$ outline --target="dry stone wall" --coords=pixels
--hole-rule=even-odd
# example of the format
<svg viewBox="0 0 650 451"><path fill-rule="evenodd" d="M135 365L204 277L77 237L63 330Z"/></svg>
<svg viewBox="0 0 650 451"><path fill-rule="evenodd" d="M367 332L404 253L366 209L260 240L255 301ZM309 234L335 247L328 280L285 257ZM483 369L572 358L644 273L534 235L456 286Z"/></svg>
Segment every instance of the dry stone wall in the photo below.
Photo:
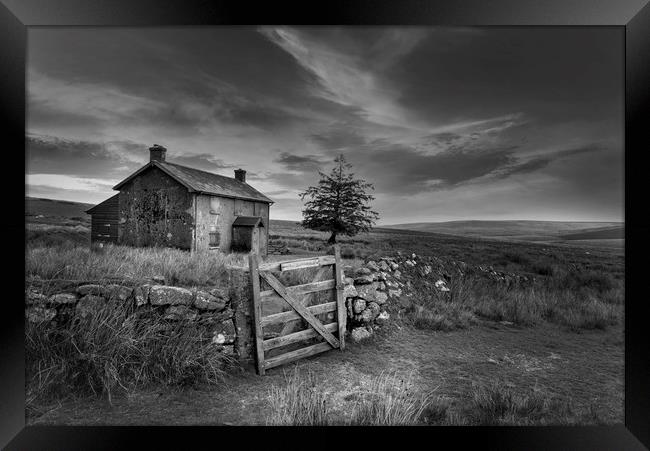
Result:
<svg viewBox="0 0 650 451"><path fill-rule="evenodd" d="M391 307L397 304L402 295L402 289L404 285L400 271L400 265L393 257L383 257L377 261L367 261L362 267L354 269L344 266L345 285L344 289L345 303L347 311L348 321L347 328L353 341L359 341L368 338L378 329L389 320Z"/></svg>
<svg viewBox="0 0 650 451"><path fill-rule="evenodd" d="M53 288L32 283L26 291L25 317L27 321L65 327L76 317L82 318L96 313L108 304L117 302L132 308L132 314L147 318L156 317L160 320L171 323L181 321L190 323L203 333L207 333L215 345L222 347L225 353L238 356L242 362L251 359L251 329L247 273L241 270L233 270L228 272L221 286L205 289L191 289L166 285L161 278L154 282L128 285L120 284L89 283L75 284L68 283L66 287Z"/></svg>

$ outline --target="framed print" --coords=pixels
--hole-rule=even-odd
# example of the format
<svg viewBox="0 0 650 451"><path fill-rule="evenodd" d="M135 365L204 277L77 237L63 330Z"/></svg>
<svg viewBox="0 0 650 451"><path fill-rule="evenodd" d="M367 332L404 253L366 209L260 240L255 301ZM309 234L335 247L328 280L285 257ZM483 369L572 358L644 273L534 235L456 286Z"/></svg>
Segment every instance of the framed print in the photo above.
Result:
<svg viewBox="0 0 650 451"><path fill-rule="evenodd" d="M251 446L249 437L262 439L262 446L326 434L336 446L366 436L500 449L642 449L650 447L644 288L649 227L644 210L645 128L650 68L650 6L640 0L601 4L591 2L353 1L305 5L216 1L102 2L2 0L2 82L6 172L24 192L7 183L5 233L10 250L6 258L0 443L7 449L115 449L143 439L159 447L214 447L215 438Z"/></svg>

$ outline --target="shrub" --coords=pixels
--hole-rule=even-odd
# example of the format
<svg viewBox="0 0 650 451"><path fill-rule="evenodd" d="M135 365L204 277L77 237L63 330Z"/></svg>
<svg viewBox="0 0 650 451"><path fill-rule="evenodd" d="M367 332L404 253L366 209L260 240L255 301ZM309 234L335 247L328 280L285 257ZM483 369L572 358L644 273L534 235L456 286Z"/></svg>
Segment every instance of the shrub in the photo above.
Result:
<svg viewBox="0 0 650 451"><path fill-rule="evenodd" d="M325 394L320 390L313 372L300 373L297 364L292 374L284 374L285 386L274 386L269 389L268 395L271 408L266 421L268 425L303 425L307 426L320 425L327 425L329 421L329 408Z"/></svg>
<svg viewBox="0 0 650 451"><path fill-rule="evenodd" d="M223 379L227 365L233 363L232 359L224 354L221 347L212 343L210 336L202 336L194 326L182 321L172 324L153 318L136 320L136 315L131 314L131 307L115 302L108 302L95 313L84 318L76 316L68 327L58 326L51 323L26 323L27 407L31 407L75 394L106 396L110 402L115 390L128 390L153 384L179 385L216 384Z"/></svg>

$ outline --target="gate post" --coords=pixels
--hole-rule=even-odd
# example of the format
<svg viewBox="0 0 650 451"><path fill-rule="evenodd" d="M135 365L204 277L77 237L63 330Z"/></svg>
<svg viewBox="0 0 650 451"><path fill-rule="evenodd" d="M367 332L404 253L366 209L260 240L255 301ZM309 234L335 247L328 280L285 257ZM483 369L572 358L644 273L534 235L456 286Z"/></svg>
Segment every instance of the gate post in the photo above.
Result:
<svg viewBox="0 0 650 451"><path fill-rule="evenodd" d="M264 354L263 343L263 330L260 322L262 317L261 313L260 290L259 267L259 256L256 252L249 255L249 269L252 291L252 305L256 353L257 371L260 376L265 374Z"/></svg>
<svg viewBox="0 0 650 451"><path fill-rule="evenodd" d="M235 337L234 348L240 364L250 364L253 358L254 350L254 337L252 328L251 301L252 296L248 276L244 268L228 268L228 283L230 287L230 293L231 305L233 309L233 320L236 332Z"/></svg>
<svg viewBox="0 0 650 451"><path fill-rule="evenodd" d="M347 312L345 306L345 300L343 292L344 286L339 244L334 244L335 262L334 268L335 276L337 306L338 338L341 352L345 349L345 338L346 328Z"/></svg>

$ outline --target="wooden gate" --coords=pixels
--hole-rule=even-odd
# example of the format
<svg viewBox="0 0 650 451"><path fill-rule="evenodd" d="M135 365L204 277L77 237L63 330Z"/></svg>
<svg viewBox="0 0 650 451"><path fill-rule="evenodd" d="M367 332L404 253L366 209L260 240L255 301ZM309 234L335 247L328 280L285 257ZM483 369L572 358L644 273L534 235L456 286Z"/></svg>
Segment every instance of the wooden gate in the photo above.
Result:
<svg viewBox="0 0 650 451"><path fill-rule="evenodd" d="M249 263L253 297L253 314L257 367L258 374L264 375L266 369L274 367L335 348L344 349L345 345L346 313L343 294L343 279L339 247L335 245L335 256L330 255L277 262L260 263L258 254L249 255ZM284 271L304 270L314 268L316 272L311 283L286 286L278 279ZM265 340L264 329L271 326L278 327L282 325L282 332ZM331 297L331 302L308 305L316 293L319 298L329 293ZM287 310L264 315L266 308L273 304L276 308L280 303L282 308L291 307ZM292 331L295 322L306 322L307 328L296 332ZM287 347L296 348L297 344L306 341L320 341L295 349L286 350ZM318 280L330 271L334 274L332 279ZM272 272L281 273L276 277ZM334 321L326 323L329 318Z"/></svg>

